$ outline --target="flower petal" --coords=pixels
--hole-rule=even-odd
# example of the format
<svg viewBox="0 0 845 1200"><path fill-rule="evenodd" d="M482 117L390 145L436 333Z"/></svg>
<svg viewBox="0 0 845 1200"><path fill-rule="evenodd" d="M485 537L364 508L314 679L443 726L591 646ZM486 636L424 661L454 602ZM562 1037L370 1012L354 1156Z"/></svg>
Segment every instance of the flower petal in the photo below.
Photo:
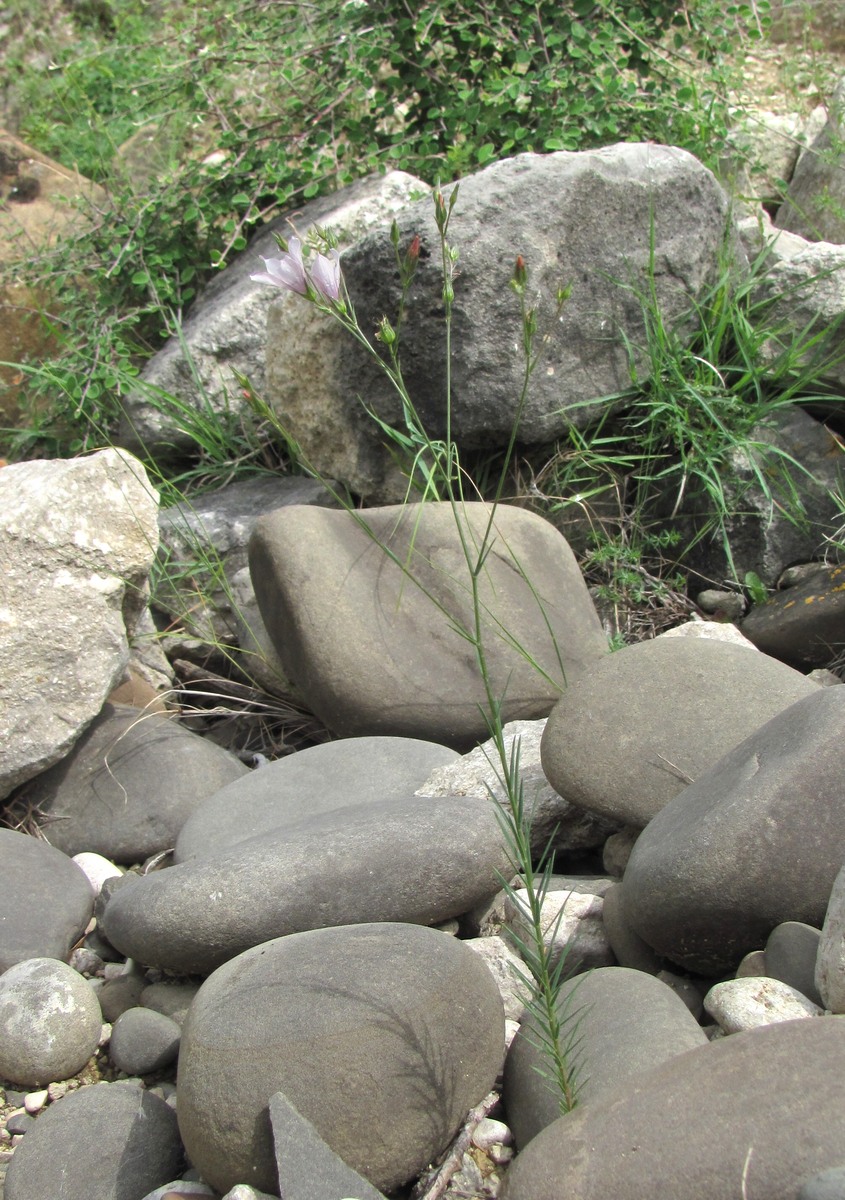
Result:
<svg viewBox="0 0 845 1200"><path fill-rule="evenodd" d="M335 301L339 298L341 278L340 273L339 252L334 249L329 252L329 256L318 254L314 262L311 272L311 280L318 292L326 299L330 301Z"/></svg>

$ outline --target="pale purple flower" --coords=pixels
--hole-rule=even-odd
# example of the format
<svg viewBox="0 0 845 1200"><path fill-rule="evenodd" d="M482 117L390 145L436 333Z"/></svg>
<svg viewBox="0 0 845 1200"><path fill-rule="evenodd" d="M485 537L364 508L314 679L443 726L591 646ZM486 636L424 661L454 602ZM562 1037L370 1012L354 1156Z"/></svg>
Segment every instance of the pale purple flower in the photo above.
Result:
<svg viewBox="0 0 845 1200"><path fill-rule="evenodd" d="M340 272L339 252L335 249L331 249L328 256L317 254L311 270L311 282L323 298L329 301L335 301L339 299L341 279Z"/></svg>
<svg viewBox="0 0 845 1200"><path fill-rule="evenodd" d="M293 237L288 240L288 251L278 258L263 258L265 265L265 271L251 274L250 278L254 281L270 284L303 295L307 292L308 283L302 256L300 239Z"/></svg>

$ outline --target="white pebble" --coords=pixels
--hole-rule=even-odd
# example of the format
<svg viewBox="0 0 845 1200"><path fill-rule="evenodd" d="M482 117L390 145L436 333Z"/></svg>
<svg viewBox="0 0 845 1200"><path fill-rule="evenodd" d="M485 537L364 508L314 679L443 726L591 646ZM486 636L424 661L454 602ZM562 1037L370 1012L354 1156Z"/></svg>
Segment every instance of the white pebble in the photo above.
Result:
<svg viewBox="0 0 845 1200"><path fill-rule="evenodd" d="M92 852L81 852L72 859L87 877L95 894L98 896L106 879L117 877L123 874L122 870L103 856Z"/></svg>
<svg viewBox="0 0 845 1200"><path fill-rule="evenodd" d="M25 1095L24 1102L25 1111L30 1115L38 1114L46 1105L49 1097L49 1093L48 1089L44 1089L31 1092Z"/></svg>
<svg viewBox="0 0 845 1200"><path fill-rule="evenodd" d="M823 1015L823 1011L794 988L776 979L757 977L745 977L716 984L704 997L704 1008L717 1022L721 1029L728 1034L778 1022Z"/></svg>

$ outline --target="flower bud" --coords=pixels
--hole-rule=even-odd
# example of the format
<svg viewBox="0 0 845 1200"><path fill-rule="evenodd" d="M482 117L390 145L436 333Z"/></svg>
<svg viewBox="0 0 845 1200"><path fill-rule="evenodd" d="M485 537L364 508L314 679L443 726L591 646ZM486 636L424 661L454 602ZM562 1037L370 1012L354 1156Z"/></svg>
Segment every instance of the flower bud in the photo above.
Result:
<svg viewBox="0 0 845 1200"><path fill-rule="evenodd" d="M392 345L396 340L396 333L386 316L383 316L380 321L375 335L377 339L387 346Z"/></svg>

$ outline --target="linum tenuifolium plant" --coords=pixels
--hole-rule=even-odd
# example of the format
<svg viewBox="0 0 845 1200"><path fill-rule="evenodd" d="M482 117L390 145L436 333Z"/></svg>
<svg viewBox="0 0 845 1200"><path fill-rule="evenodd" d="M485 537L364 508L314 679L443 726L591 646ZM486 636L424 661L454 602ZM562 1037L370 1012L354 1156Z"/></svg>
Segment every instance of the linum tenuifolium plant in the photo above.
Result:
<svg viewBox="0 0 845 1200"><path fill-rule="evenodd" d="M496 753L491 766L508 800L504 806L492 797L519 888L503 879L505 890L527 915L529 932L524 938L511 934L527 969L519 973L529 995L527 1031L543 1054L543 1076L556 1094L562 1113L573 1109L577 1099L577 1014L559 1000L560 986L566 976L566 955L553 950L563 913L562 909L550 928L542 910L549 889L553 863L549 844L536 866L532 858L530 839L531 815L522 790L519 739L507 740L503 730L502 697L494 692L484 632L484 608L478 583L496 536L496 508L501 501L532 374L541 354L536 309L528 304L528 268L521 255L516 258L510 284L519 301L522 332L523 378L507 450L480 540L472 534L463 515L465 477L451 433L451 328L458 249L449 241L449 226L459 192L456 184L446 197L438 186L433 191L434 212L440 243L446 362L445 437L435 440L423 425L403 378L399 350L406 303L419 260L421 239L415 235L404 249L396 222L390 231L402 290L395 325L383 315L371 341L359 323L342 275L338 247L329 230L315 230L309 246L298 237L278 238L282 256L264 259L264 270L253 274L252 279L295 293L338 322L370 354L393 385L401 401L404 428L396 428L369 413L407 465L408 493L418 491L422 499L448 502L466 565L472 615L469 625L461 624L429 593L457 635L473 647L485 696L484 715ZM346 504L347 511L400 569L421 588L409 565L373 533L359 511ZM561 288L555 297L556 317L568 298L569 288ZM374 340L386 349L383 357Z"/></svg>

